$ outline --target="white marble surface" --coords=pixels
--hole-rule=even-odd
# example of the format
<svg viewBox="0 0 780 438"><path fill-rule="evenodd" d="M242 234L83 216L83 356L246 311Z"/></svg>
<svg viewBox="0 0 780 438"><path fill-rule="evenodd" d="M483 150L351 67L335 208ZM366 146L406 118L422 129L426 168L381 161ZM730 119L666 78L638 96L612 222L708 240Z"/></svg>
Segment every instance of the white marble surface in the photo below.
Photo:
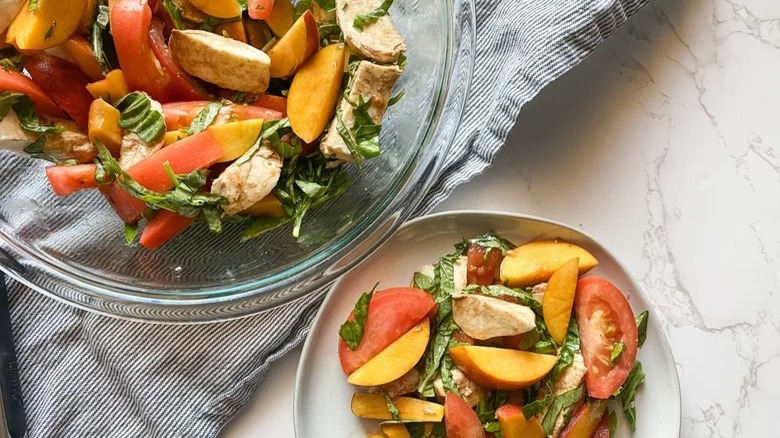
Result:
<svg viewBox="0 0 780 438"><path fill-rule="evenodd" d="M780 0L658 0L642 11L582 65L552 85L525 108L507 144L490 171L458 189L439 209L482 208L532 213L580 226L621 256L660 309L676 358L683 389L683 437L778 437L774 416L780 412L780 127ZM266 436L292 437L292 399L297 350L276 365L248 408L223 435L229 438Z"/></svg>

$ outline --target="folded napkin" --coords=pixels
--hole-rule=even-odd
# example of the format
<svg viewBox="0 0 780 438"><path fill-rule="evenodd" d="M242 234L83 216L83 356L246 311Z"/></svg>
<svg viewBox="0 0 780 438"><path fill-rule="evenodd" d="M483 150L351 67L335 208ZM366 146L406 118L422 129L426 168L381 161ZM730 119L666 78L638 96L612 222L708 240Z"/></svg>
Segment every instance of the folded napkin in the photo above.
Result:
<svg viewBox="0 0 780 438"><path fill-rule="evenodd" d="M14 282L9 282L11 309L29 421L30 438L47 437L213 437L244 405L267 372L271 363L303 340L324 294L320 292L256 316L228 323L192 326L159 326L115 320L75 309L31 291ZM521 108L545 86L592 52L607 36L649 0L476 0L477 46L475 72L465 114L444 171L416 214L428 212L455 188L490 165L513 125ZM2 175L1 180L12 181L13 175Z"/></svg>

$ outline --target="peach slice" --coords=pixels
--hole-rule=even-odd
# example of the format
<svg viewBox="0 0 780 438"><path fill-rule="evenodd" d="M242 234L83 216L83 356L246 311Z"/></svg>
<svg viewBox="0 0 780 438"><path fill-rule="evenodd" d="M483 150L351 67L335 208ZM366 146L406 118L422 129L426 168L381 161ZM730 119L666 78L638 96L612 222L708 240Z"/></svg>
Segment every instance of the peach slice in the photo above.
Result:
<svg viewBox="0 0 780 438"><path fill-rule="evenodd" d="M241 14L241 10L236 0L189 0L191 4L207 14L217 18L228 18L239 17Z"/></svg>
<svg viewBox="0 0 780 438"><path fill-rule="evenodd" d="M245 210L244 213L254 217L284 217L286 214L279 199L272 193L264 197L264 198Z"/></svg>
<svg viewBox="0 0 780 438"><path fill-rule="evenodd" d="M386 423L381 425L381 429L383 434L388 438L411 438L411 437L405 425L396 423Z"/></svg>
<svg viewBox="0 0 780 438"><path fill-rule="evenodd" d="M393 381L401 377L414 367L423 355L428 343L430 332L429 318L425 318L419 323L351 374L348 378L348 383L359 386L379 386Z"/></svg>
<svg viewBox="0 0 780 438"><path fill-rule="evenodd" d="M399 412L400 421L417 422L441 422L444 414L444 407L439 404L409 397L397 397L392 400ZM352 399L351 406L353 414L361 418L367 419L386 420L392 420L392 416L388 410L384 396L379 394L361 393L355 393Z"/></svg>
<svg viewBox="0 0 780 438"><path fill-rule="evenodd" d="M491 389L513 390L525 388L543 379L551 370L558 360L556 356L546 355L523 351L499 348L467 345L469 346L460 346L450 349L450 354L458 367L466 376L479 385Z"/></svg>
<svg viewBox="0 0 780 438"><path fill-rule="evenodd" d="M543 299L543 314L545 323L551 335L558 345L562 344L566 336L571 315L579 272L578 273L579 259L575 258L563 264L559 269L554 272L549 281Z"/></svg>
<svg viewBox="0 0 780 438"><path fill-rule="evenodd" d="M341 43L328 46L319 51L299 69L292 82L288 95L287 108L289 121L294 132L306 143L311 143L323 132L331 118L338 99L344 70L345 56L345 45Z"/></svg>
<svg viewBox="0 0 780 438"><path fill-rule="evenodd" d="M290 29L293 24L294 20L295 9L290 0L275 0L271 15L265 22L268 27L275 36L281 37Z"/></svg>
<svg viewBox="0 0 780 438"><path fill-rule="evenodd" d="M54 0L38 0L37 5L33 10L29 10L29 0L28 0L21 9L9 26L6 36L6 42L15 46L21 51L40 50L51 48L60 45L74 33L80 24L87 0L79 0L62 1Z"/></svg>
<svg viewBox="0 0 780 438"><path fill-rule="evenodd" d="M587 272L598 264L596 258L586 250L578 246L558 240L547 240L528 243L507 252L500 268L501 281L511 287L525 287L548 281L554 272L566 262L575 258L579 258L579 275Z"/></svg>
<svg viewBox="0 0 780 438"><path fill-rule="evenodd" d="M606 410L608 404L607 400L598 400L598 401L583 404L574 415L569 423L560 436L562 438L589 438L593 436Z"/></svg>
<svg viewBox="0 0 780 438"><path fill-rule="evenodd" d="M271 60L270 73L271 77L276 78L282 78L287 77L293 74L312 56L316 53L319 48L319 32L317 24L313 16L310 11L306 11L279 40L279 41L270 48L267 54Z"/></svg>
<svg viewBox="0 0 780 438"><path fill-rule="evenodd" d="M500 428L503 438L546 438L546 435L538 419L535 416L530 419L526 419L519 405L511 404L506 404L496 409L496 416L499 422Z"/></svg>
<svg viewBox="0 0 780 438"><path fill-rule="evenodd" d="M255 142L259 137L264 121L261 119L252 119L210 126L208 129L226 153L217 161L218 163L229 162L235 160L245 153Z"/></svg>

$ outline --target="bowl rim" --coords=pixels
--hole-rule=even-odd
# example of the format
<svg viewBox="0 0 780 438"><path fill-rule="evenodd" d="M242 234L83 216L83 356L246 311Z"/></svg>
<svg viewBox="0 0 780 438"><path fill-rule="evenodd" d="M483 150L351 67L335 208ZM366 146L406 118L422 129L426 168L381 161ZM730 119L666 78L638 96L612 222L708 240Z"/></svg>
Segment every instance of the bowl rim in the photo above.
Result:
<svg viewBox="0 0 780 438"><path fill-rule="evenodd" d="M409 220L395 231L398 233L409 227L413 227L422 222L438 220L447 217L451 217L455 219L466 216L476 216L515 219L537 222L565 229L581 235L591 241L613 259L618 267L629 279L642 299L649 304L647 310L652 320L657 321L663 321L659 316L654 303L638 282L636 278L616 254L598 240L584 230L559 221L535 215L490 209L457 209L438 212L422 216ZM313 339L311 335L323 317L330 303L336 295L335 291L343 280L343 276L331 285L310 326L298 361L295 379L293 401L293 423L296 438L300 427L299 410L304 396L301 392L304 378L303 365L310 360ZM663 351L672 359L673 378L675 385L673 397L680 409L676 410L676 419L678 438L682 432L682 390L679 374L667 331L663 324L658 323L656 328L660 331Z"/></svg>
<svg viewBox="0 0 780 438"><path fill-rule="evenodd" d="M389 187L388 194L376 202L374 214L363 217L333 241L315 251L305 260L267 276L237 283L224 282L205 288L172 289L154 295L148 287L143 288L97 276L83 269L70 269L49 254L30 248L12 237L12 228L0 222L0 269L12 278L45 295L75 307L113 317L146 322L178 324L204 323L245 317L289 302L327 286L376 249L413 213L422 200L416 193L428 191L443 168L443 157L452 146L455 134L445 132L445 114L451 116L446 122L458 125L465 110L465 102L470 90L474 63L467 65L466 82L453 86L460 52L474 53L474 38L467 38L468 47L463 47L455 14L457 6L452 0L443 0L442 5L446 8L444 61L437 79L437 88L432 96L431 122L422 132L422 143L408 160L404 169ZM230 314L202 317L195 315L198 308L210 312L213 305L233 309ZM185 312L189 317L160 318L160 308L165 312ZM44 284L52 281L71 290L65 295ZM140 314L117 312L117 307L127 306L127 310L140 309ZM411 177L427 168L427 176L418 180ZM474 28L473 6L466 2L455 2L471 6L470 17ZM26 275L26 265L40 275ZM153 307L153 316L148 316L143 307ZM304 282L306 287L293 287Z"/></svg>

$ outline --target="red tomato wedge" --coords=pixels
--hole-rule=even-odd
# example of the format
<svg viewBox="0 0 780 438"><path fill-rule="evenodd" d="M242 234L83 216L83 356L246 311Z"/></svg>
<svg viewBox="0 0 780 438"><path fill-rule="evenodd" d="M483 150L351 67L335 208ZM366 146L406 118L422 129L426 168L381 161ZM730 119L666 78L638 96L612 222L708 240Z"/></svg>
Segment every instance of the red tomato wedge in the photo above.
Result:
<svg viewBox="0 0 780 438"><path fill-rule="evenodd" d="M188 127L201 110L210 102L201 100L200 101L180 102L176 102L163 104L163 113L165 117L166 129L172 131ZM233 120L244 120L262 118L264 121L281 119L284 116L282 112L263 107L240 104L229 104L229 110Z"/></svg>
<svg viewBox="0 0 780 438"><path fill-rule="evenodd" d="M165 210L161 210L145 225L139 243L146 248L150 250L154 250L166 243L185 230L194 222L196 218L191 218L179 215L179 214Z"/></svg>
<svg viewBox="0 0 780 438"><path fill-rule="evenodd" d="M269 94L262 94L258 96L256 101L252 103L252 106L257 106L262 107L276 111L281 112L283 116L287 116L287 98L282 96L278 96Z"/></svg>
<svg viewBox="0 0 780 438"><path fill-rule="evenodd" d="M146 0L115 0L110 12L111 31L120 65L130 89L143 91L147 93L153 98L161 102L168 102L174 100L171 90L169 89L170 79L167 73L160 65L154 54L150 45L150 31L152 16L152 11Z"/></svg>
<svg viewBox="0 0 780 438"><path fill-rule="evenodd" d="M500 250L493 248L486 248L476 245L470 245L468 250L467 279L467 284L489 285L493 284L495 280L497 270L503 260L503 256ZM487 256L484 255L487 250Z"/></svg>
<svg viewBox="0 0 780 438"><path fill-rule="evenodd" d="M587 366L586 383L589 395L594 398L607 399L619 388L623 385L635 362L638 346L638 333L634 315L624 294L608 280L599 277L589 276L579 280L575 294L574 306L581 337L581 347L585 365ZM624 344L624 349L616 364L612 365L611 352L620 341Z"/></svg>
<svg viewBox="0 0 780 438"><path fill-rule="evenodd" d="M205 91L197 87L192 77L182 70L175 62L169 48L166 44L163 32L163 24L160 20L156 19L151 22L149 39L152 51L163 68L168 74L170 78L170 89L177 99L186 100L192 100L203 99L206 95Z"/></svg>
<svg viewBox="0 0 780 438"><path fill-rule="evenodd" d="M445 399L444 410L444 415L446 434L447 438L485 438L486 436L482 423L477 415L466 402L457 395L451 392L448 392Z"/></svg>
<svg viewBox="0 0 780 438"><path fill-rule="evenodd" d="M66 117L66 115L41 87L28 77L17 71L9 69L8 70L0 68L0 91L14 91L27 95L33 103L37 113L46 114L57 117Z"/></svg>
<svg viewBox="0 0 780 438"><path fill-rule="evenodd" d="M164 167L164 163L168 162L175 174L187 174L199 169L208 168L224 155L224 151L210 131L206 130L192 136L187 137L160 150L132 166L127 172L130 176L147 189L158 192L163 192L173 188L173 183L168 176ZM145 203L134 197L121 188L118 184L114 183L101 189L119 216L127 223L134 223L138 221L146 207Z"/></svg>
<svg viewBox="0 0 780 438"><path fill-rule="evenodd" d="M273 8L274 4L274 0L248 0L248 4L247 9L249 15L252 19L259 20L264 20L268 19L271 15Z"/></svg>
<svg viewBox="0 0 780 438"><path fill-rule="evenodd" d="M50 166L45 169L47 177L55 194L62 196L67 196L83 189L94 188L98 188L98 183L95 178L96 164L82 164L71 166Z"/></svg>
<svg viewBox="0 0 780 438"><path fill-rule="evenodd" d="M32 55L25 63L24 67L36 83L50 96L52 100L78 123L80 127L86 131L88 127L90 105L94 99L86 87L91 81L77 66L63 59L44 53Z"/></svg>
<svg viewBox="0 0 780 438"><path fill-rule="evenodd" d="M610 434L609 425L609 412L607 409L602 417L594 433L592 438L611 438Z"/></svg>
<svg viewBox="0 0 780 438"><path fill-rule="evenodd" d="M368 313L361 342L355 351L350 350L345 341L339 337L338 353L343 371L348 375L355 371L420 322L434 306L434 301L431 295L421 290L407 287L389 289L377 292L373 296L368 307ZM354 319L351 312L348 321Z"/></svg>

